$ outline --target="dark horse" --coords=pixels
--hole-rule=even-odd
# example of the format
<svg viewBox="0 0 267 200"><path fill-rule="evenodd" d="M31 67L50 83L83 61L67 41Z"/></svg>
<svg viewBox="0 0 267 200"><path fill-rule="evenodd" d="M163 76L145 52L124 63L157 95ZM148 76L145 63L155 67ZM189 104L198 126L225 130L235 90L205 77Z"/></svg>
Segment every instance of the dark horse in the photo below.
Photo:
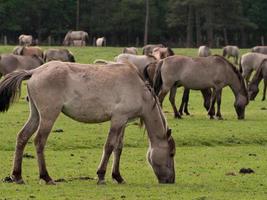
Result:
<svg viewBox="0 0 267 200"><path fill-rule="evenodd" d="M173 85L181 86L185 86L187 88L198 90L209 88L213 88L210 108L208 112L211 119L215 116L215 112L214 106L217 99L217 106L218 104L216 116L220 119L222 119L220 109L222 88L226 86L230 86L235 96L235 101L234 106L239 119L244 119L245 115L245 108L249 101L247 92L244 81L239 71L227 60L221 56L217 56L201 57L193 58L185 56L175 56L169 57L160 62L157 69L154 81L154 89L156 93L159 97L159 101L162 103L166 95L173 87Z"/></svg>
<svg viewBox="0 0 267 200"><path fill-rule="evenodd" d="M98 123L107 121L111 121L111 127L105 145L104 145L102 158L97 172L98 176L98 183L103 185L107 166L110 157L113 152L114 155L112 177L119 183L125 182L119 171L120 158L123 146L123 138L124 130L128 121L135 118L142 118L148 133L149 143L149 147L147 155L148 160L154 171L160 183L175 183L174 159L175 149L175 143L168 128L166 120L155 96L139 75L134 66L123 64L104 65L106 67L100 67L96 65L89 65L74 63L67 63L55 61L51 61L34 70L26 71L19 71L8 74L0 84L0 112L8 111L10 105L15 99L16 95L20 90L22 81L28 79L27 86L30 107L30 111L29 119L18 134L14 159L11 181L18 183L23 183L22 174L22 157L24 149L30 137L37 131L34 141L38 158L39 170L39 177L44 180L47 184L54 184L53 180L48 173L45 162L44 151L46 142L54 123L61 112L73 119L80 122L89 123Z"/></svg>

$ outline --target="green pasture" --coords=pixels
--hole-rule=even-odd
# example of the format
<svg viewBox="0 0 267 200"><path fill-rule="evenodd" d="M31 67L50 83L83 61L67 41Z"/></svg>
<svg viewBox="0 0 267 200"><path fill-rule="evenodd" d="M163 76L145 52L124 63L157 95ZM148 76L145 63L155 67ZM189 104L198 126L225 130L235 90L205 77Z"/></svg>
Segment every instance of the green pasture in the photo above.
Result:
<svg viewBox="0 0 267 200"><path fill-rule="evenodd" d="M203 105L202 97L199 91L192 91L190 97L189 111L191 115L185 116L180 120L173 118L172 109L167 97L163 108L177 146L175 159L176 167L176 183L171 185L159 185L155 176L146 159L146 153L148 142L146 133L138 127L137 121L129 123L125 135L124 148L121 160L121 172L127 183L122 185L118 185L112 181L110 172L112 160L111 158L106 176L107 185L96 185L96 171L102 155L102 150L109 128L109 123L95 124L84 124L73 121L62 114L54 125L53 130L63 129L63 132L51 132L46 147L46 159L49 173L55 179L65 179L54 186L39 184L38 175L38 169L35 152L32 138L24 151L35 158L23 158L23 176L26 184L22 185L0 182L0 200L9 199L97 199L105 200L126 199L144 199L225 200L242 200L267 199L267 108L266 102L261 102L262 89L254 102L249 103L246 110L246 119L242 121L237 120L233 105L235 97L229 88L224 88L222 98L222 113L224 120L209 120ZM10 174L17 133L27 119L29 112L28 104L25 99L26 95L25 82L23 86L22 96L17 103L13 105L7 113L0 113L0 179L4 178ZM104 59L111 60L122 51L122 48L104 48L87 47L83 48L70 48L79 63L91 63L96 59ZM197 49L180 49L176 48L175 53L194 57L197 53ZM251 168L256 173L248 174L239 174L240 168ZM12 51L13 46L1 46L0 54ZM177 92L176 102L179 106L183 89L179 88ZM221 49L214 49L213 53L221 54ZM242 53L249 51L245 48Z"/></svg>

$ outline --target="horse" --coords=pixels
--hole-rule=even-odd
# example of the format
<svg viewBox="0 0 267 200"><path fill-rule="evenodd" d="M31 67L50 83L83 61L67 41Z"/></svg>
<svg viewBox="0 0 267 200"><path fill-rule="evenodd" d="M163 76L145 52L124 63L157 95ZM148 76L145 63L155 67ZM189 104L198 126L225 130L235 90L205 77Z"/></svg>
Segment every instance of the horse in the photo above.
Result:
<svg viewBox="0 0 267 200"><path fill-rule="evenodd" d="M177 111L177 109L175 105L175 98L177 87L175 84L170 91L169 100L171 103L174 113L174 117L177 118L181 118L182 114L183 116L183 111L186 115L190 115L188 108L189 97L190 89L186 88L184 88L183 96L182 97L182 101L179 108L179 111ZM149 82L152 87L154 83L153 82L157 66L158 63L151 63L146 67L144 71L144 75L145 79ZM210 106L211 90L208 88L209 89L205 89L201 90L202 96L203 94L204 106L208 112Z"/></svg>
<svg viewBox="0 0 267 200"><path fill-rule="evenodd" d="M199 57L193 58L185 56L172 56L165 59L159 62L154 80L154 85L153 85L155 92L159 97L161 105L166 95L174 85L179 86L184 86L184 87L196 90L211 88L213 89L211 100L211 104L208 113L211 119L213 119L215 114L214 104L217 99L217 111L216 116L219 119L223 119L220 111L221 97L222 89L226 86L230 86L231 89L235 96L235 101L234 106L239 120L245 118L245 108L249 101L248 99L248 95L244 81L239 71L227 60L221 56L216 55L216 56L203 57Z"/></svg>
<svg viewBox="0 0 267 200"><path fill-rule="evenodd" d="M201 57L206 57L212 55L211 50L210 51L209 47L202 45L204 46L200 46L198 50L198 56Z"/></svg>
<svg viewBox="0 0 267 200"><path fill-rule="evenodd" d="M122 53L125 53L137 55L138 53L137 48L135 47L127 47L123 49Z"/></svg>
<svg viewBox="0 0 267 200"><path fill-rule="evenodd" d="M33 39L32 35L27 35L24 34L20 35L18 39L19 39L19 45L24 46L30 46L32 44L33 40Z"/></svg>
<svg viewBox="0 0 267 200"><path fill-rule="evenodd" d="M158 60L163 59L170 56L174 55L174 53L172 49L168 47L157 47L153 49L152 53L153 57L154 55Z"/></svg>
<svg viewBox="0 0 267 200"><path fill-rule="evenodd" d="M32 56L33 55L40 56L38 57L43 58L43 50L39 47L34 47L20 46L16 46L13 50L13 54L16 55Z"/></svg>
<svg viewBox="0 0 267 200"><path fill-rule="evenodd" d="M157 60L154 56L150 55L140 55L126 54L122 53L124 54L120 54L115 58L115 62L120 62L122 63L129 62L135 65L138 70L142 75L143 77L145 67L151 63L153 63L157 62Z"/></svg>
<svg viewBox="0 0 267 200"><path fill-rule="evenodd" d="M257 95L259 91L259 84L263 78L264 82L263 93L262 101L264 101L266 97L267 79L267 58L266 58L262 60L261 63L258 68L251 81L248 86L248 92L250 100L254 100Z"/></svg>
<svg viewBox="0 0 267 200"><path fill-rule="evenodd" d="M226 57L226 55L228 59L231 57L233 57L235 61L235 64L238 64L239 52L239 48L236 46L229 45L224 47L223 48L223 57Z"/></svg>
<svg viewBox="0 0 267 200"><path fill-rule="evenodd" d="M73 40L73 46L78 46L83 47L81 46L86 46L86 42L83 40Z"/></svg>
<svg viewBox="0 0 267 200"><path fill-rule="evenodd" d="M147 44L149 45L145 45L142 49L143 49L143 55L151 55L153 51L154 48L159 47L163 48L166 46L162 44Z"/></svg>
<svg viewBox="0 0 267 200"><path fill-rule="evenodd" d="M56 184L47 171L44 155L44 151L46 142L53 125L61 112L67 116L77 121L87 123L99 123L107 121L112 121L106 142L103 148L103 153L101 161L97 171L98 179L98 184L104 184L107 165L112 151L114 155L112 174L112 178L119 183L125 182L120 173L119 165L123 144L123 136L126 125L129 120L137 118L141 118L148 132L149 146L147 155L149 164L151 165L159 183L175 183L174 159L175 149L175 143L171 135L171 129L168 128L167 122L156 98L150 87L146 85L133 66L126 64L122 64L106 65L102 67L90 64L67 63L57 61L53 61L45 64L35 70L25 71L18 71L8 75L4 79L0 84L0 112L7 111L15 99L16 94L20 92L21 88L21 84L23 80L28 80L27 86L30 108L30 114L27 122L18 134L12 173L9 180L18 183L23 183L22 173L21 172L23 151L30 137L37 131L34 141L38 158L39 172L39 178L49 184Z"/></svg>
<svg viewBox="0 0 267 200"><path fill-rule="evenodd" d="M267 58L267 55L266 55L259 53L250 53L250 52L243 55L242 56L239 63L239 69L242 74L243 78L246 80L247 86L248 84L250 79L251 73L252 75L253 70L257 70L262 62L263 60Z"/></svg>
<svg viewBox="0 0 267 200"><path fill-rule="evenodd" d="M71 51L70 51L67 49L49 49L44 52L44 61L47 62L54 60L56 60L64 62L75 62L75 60L74 56Z"/></svg>
<svg viewBox="0 0 267 200"><path fill-rule="evenodd" d="M252 48L251 51L257 53L267 54L267 46L256 46Z"/></svg>
<svg viewBox="0 0 267 200"><path fill-rule="evenodd" d="M99 47L106 46L106 38L104 37L99 37L101 38L97 38L96 41L96 46Z"/></svg>
<svg viewBox="0 0 267 200"><path fill-rule="evenodd" d="M70 32L69 30L65 36L63 43L63 45L68 46L73 46L74 44L74 40L82 40L84 45L86 45L86 40L90 39L89 38L88 33L84 31L74 31L70 30Z"/></svg>
<svg viewBox="0 0 267 200"><path fill-rule="evenodd" d="M0 55L0 79L2 75L4 76L16 70L28 70L36 68L40 66L44 63L43 59L35 55L31 56L23 56L11 54L4 54Z"/></svg>

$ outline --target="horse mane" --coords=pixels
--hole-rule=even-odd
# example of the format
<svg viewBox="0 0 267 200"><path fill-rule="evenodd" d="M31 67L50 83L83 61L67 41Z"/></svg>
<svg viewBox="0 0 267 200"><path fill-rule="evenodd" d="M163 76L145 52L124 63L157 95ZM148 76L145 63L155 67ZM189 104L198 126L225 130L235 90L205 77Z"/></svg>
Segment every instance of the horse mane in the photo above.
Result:
<svg viewBox="0 0 267 200"><path fill-rule="evenodd" d="M214 54L216 55L212 55L220 59L224 62L228 64L231 68L233 71L237 76L241 83L241 85L244 90L243 89L244 94L248 97L248 94L244 80L239 70L228 60L224 57L220 55Z"/></svg>
<svg viewBox="0 0 267 200"><path fill-rule="evenodd" d="M174 51L170 48L168 46L167 49L170 55L171 56L175 55Z"/></svg>
<svg viewBox="0 0 267 200"><path fill-rule="evenodd" d="M256 71L256 72L251 81L251 84L253 84L259 81L262 71L263 64L266 60L267 62L267 58L263 59L258 68Z"/></svg>

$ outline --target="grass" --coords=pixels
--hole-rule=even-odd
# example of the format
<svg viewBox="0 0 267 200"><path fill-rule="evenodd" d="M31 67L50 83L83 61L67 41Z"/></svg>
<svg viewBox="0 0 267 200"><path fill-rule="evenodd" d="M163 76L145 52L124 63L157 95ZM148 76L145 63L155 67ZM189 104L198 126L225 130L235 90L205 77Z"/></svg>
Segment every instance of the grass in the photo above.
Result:
<svg viewBox="0 0 267 200"><path fill-rule="evenodd" d="M164 110L177 145L175 158L176 166L176 183L172 185L161 185L157 183L156 177L146 161L147 137L143 130L139 129L134 122L130 123L126 130L124 146L121 162L121 171L128 184L118 185L112 182L110 173L111 159L106 177L107 185L101 186L96 185L96 170L100 161L103 147L109 127L109 123L95 124L81 124L61 115L52 129L64 129L62 133L52 132L48 140L46 148L46 159L49 172L54 179L62 178L66 180L55 187L38 184L38 171L36 158L25 158L23 162L23 175L26 185L11 184L0 182L0 200L5 199L100 199L108 200L115 199L188 199L200 200L229 199L266 199L267 177L266 173L267 167L266 157L267 149L267 140L266 121L267 115L266 102L260 101L261 91L255 102L250 102L246 110L246 118L243 122L237 120L233 105L234 98L230 88L224 88L222 99L222 113L224 121L209 120L202 105L202 98L199 91L191 91L189 109L191 116L184 116L182 120L174 119L171 107L167 97L164 103ZM14 104L8 112L0 115L0 178L6 177L11 171L13 155L17 133L27 119L29 112L28 106L25 100L26 93L24 82L22 95L18 103ZM112 60L114 56L121 52L122 48L99 48L88 47L84 48L70 48L79 63L90 63L98 58ZM197 49L174 49L175 53L192 56L196 55ZM26 148L25 152L36 157L32 138ZM245 175L241 175L238 171L242 168L252 168L256 173ZM14 46L1 46L0 53L10 52ZM180 103L182 89L178 88L176 103ZM214 49L213 53L221 53L221 49ZM242 53L247 53L248 49L242 49ZM84 180L80 177L89 177L90 179Z"/></svg>

